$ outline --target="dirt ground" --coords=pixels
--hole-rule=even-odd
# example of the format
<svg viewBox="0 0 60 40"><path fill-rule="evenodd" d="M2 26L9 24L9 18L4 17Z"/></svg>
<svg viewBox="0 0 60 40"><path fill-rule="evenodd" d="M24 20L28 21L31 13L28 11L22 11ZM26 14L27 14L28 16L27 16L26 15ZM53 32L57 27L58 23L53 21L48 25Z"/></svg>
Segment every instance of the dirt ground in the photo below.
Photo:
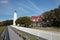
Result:
<svg viewBox="0 0 60 40"><path fill-rule="evenodd" d="M60 32L60 28L48 27L33 27L33 29L44 30L49 31Z"/></svg>

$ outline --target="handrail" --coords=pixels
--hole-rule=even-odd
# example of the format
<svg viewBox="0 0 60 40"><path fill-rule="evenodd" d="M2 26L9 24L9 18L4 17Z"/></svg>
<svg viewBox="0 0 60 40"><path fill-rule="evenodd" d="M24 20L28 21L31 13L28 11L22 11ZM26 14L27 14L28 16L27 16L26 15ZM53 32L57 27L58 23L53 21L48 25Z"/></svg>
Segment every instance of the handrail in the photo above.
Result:
<svg viewBox="0 0 60 40"><path fill-rule="evenodd" d="M30 34L40 37L50 40L60 40L60 32L58 33L53 32L49 31L40 30L28 28L15 26L11 25L11 27L16 28L18 30L23 31Z"/></svg>

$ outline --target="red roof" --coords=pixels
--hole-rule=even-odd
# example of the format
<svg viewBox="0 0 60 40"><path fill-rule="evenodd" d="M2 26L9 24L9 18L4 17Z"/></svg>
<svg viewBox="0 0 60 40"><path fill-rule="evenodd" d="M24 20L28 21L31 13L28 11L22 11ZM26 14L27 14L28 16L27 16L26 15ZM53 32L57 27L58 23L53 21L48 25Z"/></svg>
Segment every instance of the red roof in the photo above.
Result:
<svg viewBox="0 0 60 40"><path fill-rule="evenodd" d="M33 16L31 17L33 22L34 20L38 22L43 22L43 20L39 20L39 16Z"/></svg>
<svg viewBox="0 0 60 40"><path fill-rule="evenodd" d="M40 17L38 16L32 16L32 19L38 19Z"/></svg>

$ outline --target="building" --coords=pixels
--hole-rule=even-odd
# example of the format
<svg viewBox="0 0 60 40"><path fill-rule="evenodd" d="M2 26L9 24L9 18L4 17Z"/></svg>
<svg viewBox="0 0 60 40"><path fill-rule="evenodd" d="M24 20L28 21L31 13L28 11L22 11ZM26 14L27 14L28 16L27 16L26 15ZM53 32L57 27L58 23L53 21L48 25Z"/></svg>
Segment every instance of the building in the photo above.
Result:
<svg viewBox="0 0 60 40"><path fill-rule="evenodd" d="M42 22L43 22L41 18L42 17L36 16L32 16L31 19L32 20L32 24L30 25L35 26L42 26Z"/></svg>
<svg viewBox="0 0 60 40"><path fill-rule="evenodd" d="M15 22L17 18L17 14L15 9L14 13L13 24L13 25L17 25L16 24Z"/></svg>

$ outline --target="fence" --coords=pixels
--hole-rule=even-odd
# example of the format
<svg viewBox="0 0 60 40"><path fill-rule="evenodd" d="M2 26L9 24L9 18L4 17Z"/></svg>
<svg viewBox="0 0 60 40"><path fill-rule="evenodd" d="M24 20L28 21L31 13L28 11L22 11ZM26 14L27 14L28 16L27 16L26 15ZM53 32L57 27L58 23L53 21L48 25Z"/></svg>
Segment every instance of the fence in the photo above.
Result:
<svg viewBox="0 0 60 40"><path fill-rule="evenodd" d="M17 26L13 26L12 24L11 26L14 29L18 30L18 31L22 31L20 33L23 32L27 34L33 35L33 37L36 37L38 40L42 39L41 40L60 40L60 32L56 33L56 32L52 32L52 31L37 30L37 29L25 28L25 27L17 27ZM28 39L28 37L27 38ZM19 34L19 33L18 33Z"/></svg>

